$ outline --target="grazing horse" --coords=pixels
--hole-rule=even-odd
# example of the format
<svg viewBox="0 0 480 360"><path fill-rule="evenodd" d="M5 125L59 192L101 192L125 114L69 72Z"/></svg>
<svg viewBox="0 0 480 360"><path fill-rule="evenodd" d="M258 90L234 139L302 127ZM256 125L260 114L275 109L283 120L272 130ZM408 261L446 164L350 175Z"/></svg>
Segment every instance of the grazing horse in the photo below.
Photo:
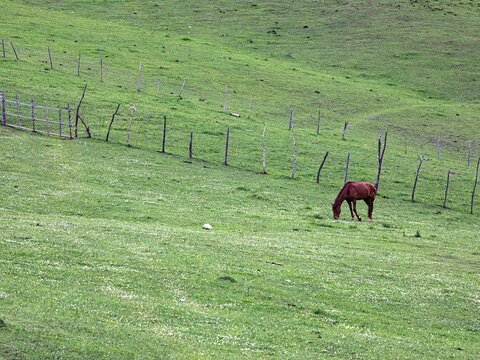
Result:
<svg viewBox="0 0 480 360"><path fill-rule="evenodd" d="M356 200L364 200L368 206L368 217L370 221L372 220L373 204L377 191L375 187L371 184L367 182L348 182L344 184L344 185L332 205L334 219L338 219L341 212L341 205L345 199L350 207L351 215L351 219L354 220L354 211L359 221L362 221L356 210ZM352 208L352 202L353 204L353 211Z"/></svg>

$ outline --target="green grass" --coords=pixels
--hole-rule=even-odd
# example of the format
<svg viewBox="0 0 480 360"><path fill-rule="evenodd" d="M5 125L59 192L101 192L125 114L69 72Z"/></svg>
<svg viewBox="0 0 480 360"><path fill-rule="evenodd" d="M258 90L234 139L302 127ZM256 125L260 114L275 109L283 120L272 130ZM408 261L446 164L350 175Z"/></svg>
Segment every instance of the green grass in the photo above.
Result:
<svg viewBox="0 0 480 360"><path fill-rule="evenodd" d="M480 254L478 239L478 194L473 216L469 214L476 164L480 151L478 120L478 70L480 9L472 2L419 1L347 3L330 1L312 2L110 2L3 1L0 37L6 40L7 58L0 58L0 87L9 99L34 100L54 106L76 105L85 83L89 84L81 112L94 136L70 141L0 127L0 235L0 358L312 358L479 358ZM342 184L346 157L350 151L349 180L375 181L378 132L388 130L388 140L372 222L350 222L346 204L339 221L332 220L331 204ZM128 149L124 146L141 62L143 75ZM297 172L292 181L293 147L288 121L292 105L297 146ZM414 203L409 200L420 155L424 156ZM122 104L108 143L103 140L117 102ZM266 122L267 174L262 176L262 132ZM448 169L453 169L446 209L441 208ZM229 166L223 166L226 126L230 126ZM164 113L167 117L167 154L160 153ZM238 119L222 113L226 82L230 90L226 110L242 114ZM315 175L327 149L330 153L317 185ZM99 83L99 46L102 50L105 82ZM193 160L188 164L189 131L193 131ZM320 135L316 135L318 103L322 102ZM472 164L467 168L466 146L471 139ZM54 70L49 70L47 46L53 51ZM408 153L403 152L403 128L408 132ZM81 76L76 76L79 47L82 52ZM440 161L436 159L437 136L442 138ZM344 122L350 121L345 141L340 140ZM186 76L188 82L179 102L176 97ZM21 60L15 61L9 42L13 42ZM252 118L247 118L250 95L253 99ZM366 219L366 205L359 203L359 212ZM160 97L155 97L158 76L161 80ZM212 232L201 229L206 222L213 226Z"/></svg>

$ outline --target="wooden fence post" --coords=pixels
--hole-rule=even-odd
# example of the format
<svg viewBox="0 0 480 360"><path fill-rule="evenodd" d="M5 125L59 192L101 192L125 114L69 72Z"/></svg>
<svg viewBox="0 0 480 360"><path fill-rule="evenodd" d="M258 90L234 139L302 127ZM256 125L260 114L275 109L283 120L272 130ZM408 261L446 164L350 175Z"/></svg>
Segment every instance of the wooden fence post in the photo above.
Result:
<svg viewBox="0 0 480 360"><path fill-rule="evenodd" d="M59 109L59 135L61 138L62 134L62 124L61 120L62 122L61 115L62 111L63 110Z"/></svg>
<svg viewBox="0 0 480 360"><path fill-rule="evenodd" d="M3 91L0 94L0 99L1 115L1 119L2 125L4 125L6 124L5 107L5 97Z"/></svg>
<svg viewBox="0 0 480 360"><path fill-rule="evenodd" d="M16 59L19 60L18 56L14 47L13 42L11 42L11 45L15 55Z"/></svg>
<svg viewBox="0 0 480 360"><path fill-rule="evenodd" d="M470 162L470 152L471 142L469 139L468 146L468 157L467 162L469 168Z"/></svg>
<svg viewBox="0 0 480 360"><path fill-rule="evenodd" d="M156 97L160 96L159 95L160 78L160 76L158 77L157 88Z"/></svg>
<svg viewBox="0 0 480 360"><path fill-rule="evenodd" d="M383 151L381 152L380 153L381 147L382 134L380 131L380 135L378 143L378 162L379 162L377 175L376 180L374 187L378 190L379 176L380 178L381 168L382 164L385 150L387 141L387 137L388 133L387 130L385 133Z"/></svg>
<svg viewBox="0 0 480 360"><path fill-rule="evenodd" d="M103 64L102 51L100 46L100 68L101 82L103 82Z"/></svg>
<svg viewBox="0 0 480 360"><path fill-rule="evenodd" d="M439 160L440 144L440 136L438 136L437 147L437 160Z"/></svg>
<svg viewBox="0 0 480 360"><path fill-rule="evenodd" d="M404 128L404 153L407 154L407 130L408 129Z"/></svg>
<svg viewBox="0 0 480 360"><path fill-rule="evenodd" d="M227 97L228 89L228 84L226 84L225 97L224 105L223 110L224 114L226 110Z"/></svg>
<svg viewBox="0 0 480 360"><path fill-rule="evenodd" d="M69 138L72 139L72 129L71 118L71 114L70 103L68 103L67 108L68 114L69 134ZM32 99L32 106L33 104L33 97ZM33 113L32 114L33 116Z"/></svg>
<svg viewBox="0 0 480 360"><path fill-rule="evenodd" d="M5 59L5 50L4 41L2 38L2 46L3 56Z"/></svg>
<svg viewBox="0 0 480 360"><path fill-rule="evenodd" d="M142 64L140 64L139 71L138 81L137 86L137 94L140 90L141 78L142 67Z"/></svg>
<svg viewBox="0 0 480 360"><path fill-rule="evenodd" d="M251 115L252 98L250 95L250 101L249 108L248 119L250 119Z"/></svg>
<svg viewBox="0 0 480 360"><path fill-rule="evenodd" d="M263 154L263 174L266 174L265 160L266 158L266 150L264 136L265 138L266 126L268 124L265 124L264 129L262 136Z"/></svg>
<svg viewBox="0 0 480 360"><path fill-rule="evenodd" d="M20 118L19 103L18 98L18 93L16 93L16 103L17 115L17 119L18 127L22 126L21 125Z"/></svg>
<svg viewBox="0 0 480 360"><path fill-rule="evenodd" d="M117 107L113 115L110 123L109 126L106 138L106 142L108 142L109 135L111 128L112 125L114 121L114 118L118 111L120 106L120 103L118 103Z"/></svg>
<svg viewBox="0 0 480 360"><path fill-rule="evenodd" d="M192 151L193 135L193 131L191 131L190 134L189 152L189 158L191 161L192 157Z"/></svg>
<svg viewBox="0 0 480 360"><path fill-rule="evenodd" d="M317 135L319 135L320 120L321 110L321 103L319 103L318 119L317 122Z"/></svg>
<svg viewBox="0 0 480 360"><path fill-rule="evenodd" d="M290 115L289 128L289 132L292 128L292 124L293 112L293 107L291 107Z"/></svg>
<svg viewBox="0 0 480 360"><path fill-rule="evenodd" d="M228 151L229 139L229 126L227 126L226 142L225 157L224 165L227 166Z"/></svg>
<svg viewBox="0 0 480 360"><path fill-rule="evenodd" d="M296 147L295 136L293 127L291 128L293 140L293 152L294 158L293 169L291 178L294 179L295 172L296 168Z"/></svg>
<svg viewBox="0 0 480 360"><path fill-rule="evenodd" d="M344 180L344 185L347 181L347 177L349 162L350 153L348 151L346 166Z"/></svg>
<svg viewBox="0 0 480 360"><path fill-rule="evenodd" d="M83 92L80 100L77 106L76 112L75 127L75 138L77 138L78 134L78 120L80 116L79 114L79 110L82 102L85 95L86 87L87 89L87 84L85 84Z"/></svg>
<svg viewBox="0 0 480 360"><path fill-rule="evenodd" d="M135 97L134 104L132 107L130 107L132 111L129 125L129 129L127 135L127 144L126 142L127 148L129 145L129 139L131 131L131 128L133 120L134 113L136 110L136 106L137 96L138 92L137 92Z"/></svg>
<svg viewBox="0 0 480 360"><path fill-rule="evenodd" d="M327 151L321 164L317 173L317 181L316 181L318 185L319 181L320 171L321 171L323 167L327 157L329 153L328 151Z"/></svg>
<svg viewBox="0 0 480 360"><path fill-rule="evenodd" d="M447 195L449 184L449 180L450 174L455 174L455 172L451 172L449 168L447 175L447 182L446 186L444 199L443 204L443 208L447 207L446 206L446 203Z"/></svg>
<svg viewBox="0 0 480 360"><path fill-rule="evenodd" d="M79 50L78 62L77 75L78 76L80 76L80 67L81 51L81 47Z"/></svg>
<svg viewBox="0 0 480 360"><path fill-rule="evenodd" d="M163 134L162 149L162 153L165 153L165 147L166 131L166 114L164 114L164 123Z"/></svg>
<svg viewBox="0 0 480 360"><path fill-rule="evenodd" d="M51 68L53 71L53 66L51 54L50 47L48 46L49 59L50 61Z"/></svg>
<svg viewBox="0 0 480 360"><path fill-rule="evenodd" d="M186 83L188 79L188 77L186 77L178 95L177 100L178 101L180 100L181 94L183 91Z"/></svg>
<svg viewBox="0 0 480 360"><path fill-rule="evenodd" d="M342 136L342 140L345 140L345 135L347 127L349 122L347 121L346 120L344 127Z"/></svg>
<svg viewBox="0 0 480 360"><path fill-rule="evenodd" d="M414 184L412 194L412 202L414 202L414 199L415 191L418 179L419 173L423 160L423 156L420 156L420 162L417 170Z"/></svg>
<svg viewBox="0 0 480 360"><path fill-rule="evenodd" d="M477 162L476 175L474 186L472 194L471 205L471 212L469 213L473 214L473 207L475 191L477 183L478 177L478 173L480 162L480 157Z"/></svg>
<svg viewBox="0 0 480 360"><path fill-rule="evenodd" d="M50 133L50 126L48 116L48 111L47 102L45 102L45 106L46 118L46 122L47 134L49 137Z"/></svg>
<svg viewBox="0 0 480 360"><path fill-rule="evenodd" d="M34 100L33 96L31 100L32 120L32 130L33 132L37 131L35 129L35 124L34 107Z"/></svg>

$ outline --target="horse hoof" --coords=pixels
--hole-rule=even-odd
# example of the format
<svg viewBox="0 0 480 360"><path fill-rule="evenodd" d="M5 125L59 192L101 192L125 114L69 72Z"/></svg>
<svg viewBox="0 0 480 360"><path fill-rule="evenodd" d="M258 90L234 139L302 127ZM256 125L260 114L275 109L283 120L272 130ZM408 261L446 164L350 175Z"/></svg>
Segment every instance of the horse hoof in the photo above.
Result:
<svg viewBox="0 0 480 360"><path fill-rule="evenodd" d="M357 219L360 221L362 221L362 218Z"/></svg>

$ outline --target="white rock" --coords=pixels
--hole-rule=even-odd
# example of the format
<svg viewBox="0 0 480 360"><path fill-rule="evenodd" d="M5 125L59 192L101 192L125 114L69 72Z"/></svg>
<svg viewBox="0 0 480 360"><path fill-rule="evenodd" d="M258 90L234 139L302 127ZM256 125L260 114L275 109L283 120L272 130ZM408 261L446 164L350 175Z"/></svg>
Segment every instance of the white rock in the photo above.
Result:
<svg viewBox="0 0 480 360"><path fill-rule="evenodd" d="M211 225L207 223L208 224L204 224L203 227L203 229L210 230L212 230L213 229Z"/></svg>

